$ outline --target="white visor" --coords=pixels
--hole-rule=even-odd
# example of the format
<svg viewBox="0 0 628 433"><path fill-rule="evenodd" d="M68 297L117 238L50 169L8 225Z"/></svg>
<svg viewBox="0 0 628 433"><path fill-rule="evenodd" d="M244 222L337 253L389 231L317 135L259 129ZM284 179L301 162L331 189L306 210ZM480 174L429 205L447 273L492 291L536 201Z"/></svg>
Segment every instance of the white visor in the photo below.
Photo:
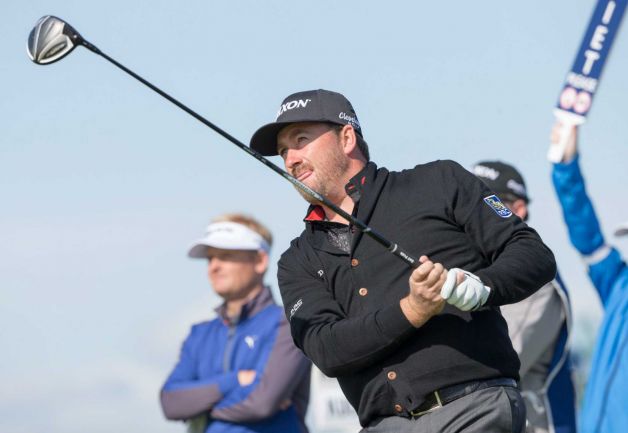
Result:
<svg viewBox="0 0 628 433"><path fill-rule="evenodd" d="M228 250L240 250L263 251L269 254L270 246L261 235L249 228L241 224L228 221L222 221L210 224L207 228L205 236L201 239L197 240L188 252L188 256L194 258L207 258L209 248L223 249Z"/></svg>

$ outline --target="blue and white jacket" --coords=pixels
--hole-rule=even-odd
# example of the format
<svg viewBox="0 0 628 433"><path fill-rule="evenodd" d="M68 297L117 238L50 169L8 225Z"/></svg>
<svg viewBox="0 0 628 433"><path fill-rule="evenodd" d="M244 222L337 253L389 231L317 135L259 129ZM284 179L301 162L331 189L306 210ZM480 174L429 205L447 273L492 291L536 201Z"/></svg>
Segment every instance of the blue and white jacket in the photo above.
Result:
<svg viewBox="0 0 628 433"><path fill-rule="evenodd" d="M591 202L586 193L584 181L579 166L579 157L568 163L554 165L552 175L555 188L562 207L571 242L581 254L588 267L588 273L599 295L604 308L604 314L593 355L591 369L587 383L579 420L579 429L581 433L616 433L628 431L628 268L616 249L606 244Z"/></svg>
<svg viewBox="0 0 628 433"><path fill-rule="evenodd" d="M194 325L181 350L180 359L161 390L161 403L166 418L174 420L187 420L206 413L209 420L205 433L229 433L264 432L307 433L304 419L309 399L310 369L312 364L294 345L283 309L275 304L269 289L265 287L262 292L243 307L238 323L230 323L225 314L224 305L217 309L218 317L214 320ZM241 386L238 381L238 370L256 370L255 380L249 386Z"/></svg>

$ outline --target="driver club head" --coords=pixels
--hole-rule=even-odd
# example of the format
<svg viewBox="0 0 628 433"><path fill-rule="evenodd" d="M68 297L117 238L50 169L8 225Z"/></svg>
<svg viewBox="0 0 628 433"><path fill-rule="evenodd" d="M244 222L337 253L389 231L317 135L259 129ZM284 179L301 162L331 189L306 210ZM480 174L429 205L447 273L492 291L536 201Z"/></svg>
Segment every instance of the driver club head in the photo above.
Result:
<svg viewBox="0 0 628 433"><path fill-rule="evenodd" d="M78 45L83 44L83 39L80 35L74 28L64 21L54 16L48 15L41 18L30 32L27 45L27 51L30 59L37 64L44 65L58 61L67 55Z"/></svg>

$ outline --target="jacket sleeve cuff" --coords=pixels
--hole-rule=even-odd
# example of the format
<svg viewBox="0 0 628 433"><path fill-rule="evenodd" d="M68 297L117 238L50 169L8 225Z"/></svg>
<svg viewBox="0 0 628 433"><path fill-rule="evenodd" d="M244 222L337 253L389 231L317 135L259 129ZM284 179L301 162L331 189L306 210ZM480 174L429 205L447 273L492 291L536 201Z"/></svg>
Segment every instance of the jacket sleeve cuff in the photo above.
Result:
<svg viewBox="0 0 628 433"><path fill-rule="evenodd" d="M403 337L407 334L416 331L414 327L406 317L402 310L399 302L398 302L381 310L376 319L382 328L382 332L388 337L395 340Z"/></svg>
<svg viewBox="0 0 628 433"><path fill-rule="evenodd" d="M562 171L569 171L573 169L573 167L579 165L579 155L577 152L572 159L568 161L555 163L553 165L555 170L559 172Z"/></svg>

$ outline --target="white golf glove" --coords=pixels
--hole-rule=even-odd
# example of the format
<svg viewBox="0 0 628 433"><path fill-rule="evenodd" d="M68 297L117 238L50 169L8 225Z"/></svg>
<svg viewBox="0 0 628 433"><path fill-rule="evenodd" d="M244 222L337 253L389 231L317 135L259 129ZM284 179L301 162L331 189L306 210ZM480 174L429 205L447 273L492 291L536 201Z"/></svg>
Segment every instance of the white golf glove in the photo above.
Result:
<svg viewBox="0 0 628 433"><path fill-rule="evenodd" d="M458 268L453 268L448 271L446 280L441 290L441 296L450 304L464 311L469 311L476 310L482 306L486 301L490 293L491 289L483 284L479 277L471 273ZM457 276L458 271L464 274L464 279L460 284L456 284Z"/></svg>

